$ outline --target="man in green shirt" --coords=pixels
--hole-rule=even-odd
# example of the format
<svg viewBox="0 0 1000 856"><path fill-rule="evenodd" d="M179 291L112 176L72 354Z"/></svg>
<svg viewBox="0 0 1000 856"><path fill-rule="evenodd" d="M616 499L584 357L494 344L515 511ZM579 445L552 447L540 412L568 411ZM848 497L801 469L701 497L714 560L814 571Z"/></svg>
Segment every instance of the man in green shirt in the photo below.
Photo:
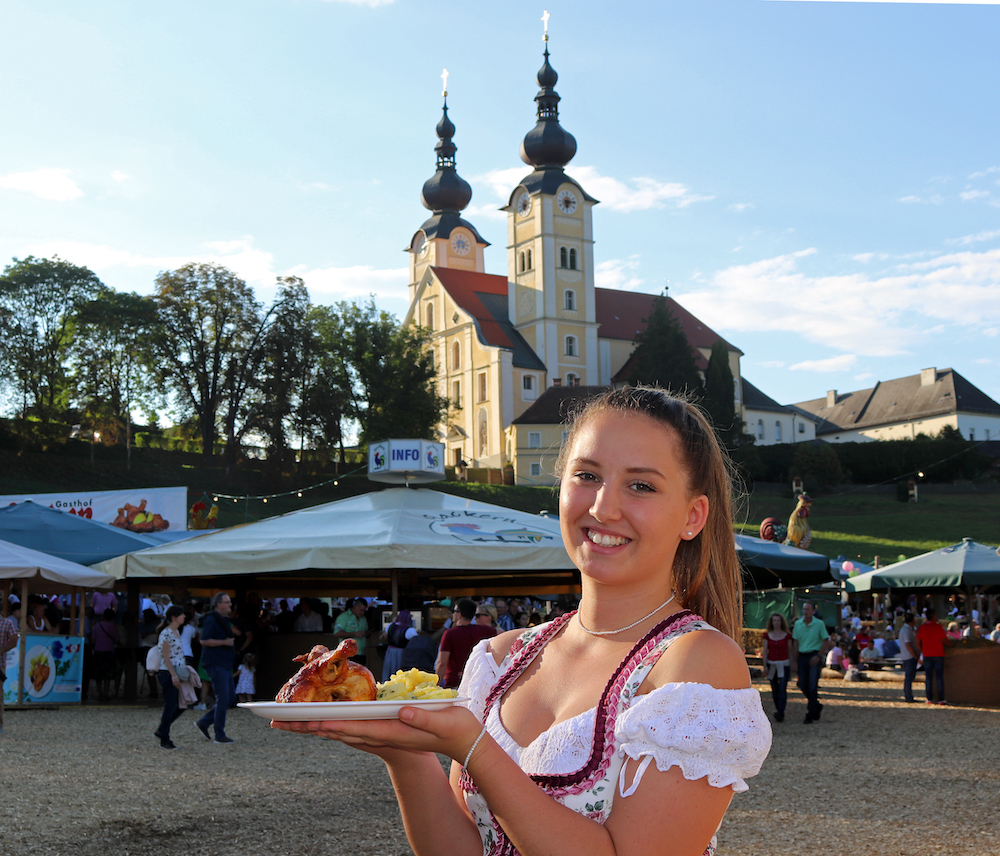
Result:
<svg viewBox="0 0 1000 856"><path fill-rule="evenodd" d="M815 614L814 604L805 601L802 606L802 617L796 621L792 633L793 643L796 653L792 657L792 662L797 664L798 678L798 685L807 700L807 712L803 723L808 724L819 720L823 705L818 700L818 682L826 651L830 646L829 634L824 623Z"/></svg>
<svg viewBox="0 0 1000 856"><path fill-rule="evenodd" d="M349 602L347 609L337 616L334 627L334 634L337 639L353 638L357 640L358 652L352 659L362 664L366 664L366 644L367 638L370 633L365 613L367 609L367 601L362 597L358 597Z"/></svg>

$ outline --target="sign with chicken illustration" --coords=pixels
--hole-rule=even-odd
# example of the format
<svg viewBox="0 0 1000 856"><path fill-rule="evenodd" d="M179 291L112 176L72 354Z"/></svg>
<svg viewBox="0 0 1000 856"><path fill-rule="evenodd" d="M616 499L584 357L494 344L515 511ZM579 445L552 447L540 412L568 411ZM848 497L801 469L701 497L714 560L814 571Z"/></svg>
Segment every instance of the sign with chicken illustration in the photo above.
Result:
<svg viewBox="0 0 1000 856"><path fill-rule="evenodd" d="M182 487L166 488L143 488L122 490L12 495L0 496L0 506L23 502L27 500L71 514L116 526L130 531L143 533L160 532L170 529L183 530L187 528L187 488Z"/></svg>

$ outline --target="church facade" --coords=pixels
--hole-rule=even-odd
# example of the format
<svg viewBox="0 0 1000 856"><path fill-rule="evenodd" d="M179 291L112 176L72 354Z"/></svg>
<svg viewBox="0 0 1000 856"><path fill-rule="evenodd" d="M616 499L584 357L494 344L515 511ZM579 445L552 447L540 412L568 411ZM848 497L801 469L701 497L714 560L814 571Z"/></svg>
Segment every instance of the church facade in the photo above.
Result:
<svg viewBox="0 0 1000 856"><path fill-rule="evenodd" d="M593 211L598 201L563 170L576 153L576 139L559 124L557 81L546 44L543 64L538 73L537 122L525 137L519 154L531 170L511 192L507 205L507 274L488 274L484 268L485 239L460 214L471 200L472 189L456 172L455 128L447 114L447 94L437 131L436 172L423 186L422 202L432 212L409 242L410 304L405 321L429 330L440 390L452 405L437 438L445 443L448 464L503 469L511 466L519 483L552 483L551 467L539 462L551 461L563 439L560 410L551 410L551 401L573 398L564 388L608 386L616 382L634 348L635 337L650 314L655 296L595 287ZM668 297L669 310L679 319L703 372L713 344L721 337ZM728 344L737 412L741 414L740 350Z"/></svg>

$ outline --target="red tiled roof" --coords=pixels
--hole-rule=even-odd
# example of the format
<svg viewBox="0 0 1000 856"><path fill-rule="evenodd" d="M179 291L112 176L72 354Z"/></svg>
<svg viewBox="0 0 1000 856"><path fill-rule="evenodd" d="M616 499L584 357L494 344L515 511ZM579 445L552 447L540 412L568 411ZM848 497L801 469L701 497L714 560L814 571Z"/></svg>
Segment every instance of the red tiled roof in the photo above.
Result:
<svg viewBox="0 0 1000 856"><path fill-rule="evenodd" d="M653 301L658 295L601 288L595 288L596 320L600 325L598 337L634 341L637 333L645 328L644 320L651 315ZM665 299L670 311L678 320L689 343L696 348L710 349L717 340L723 340L729 349L742 353L668 295Z"/></svg>
<svg viewBox="0 0 1000 856"><path fill-rule="evenodd" d="M508 295L508 281L506 277L476 272L459 270L441 267L432 267L434 274L458 305L476 319L480 331L485 344L492 346L513 350L514 344L500 325L478 297L477 292L500 295L506 299Z"/></svg>

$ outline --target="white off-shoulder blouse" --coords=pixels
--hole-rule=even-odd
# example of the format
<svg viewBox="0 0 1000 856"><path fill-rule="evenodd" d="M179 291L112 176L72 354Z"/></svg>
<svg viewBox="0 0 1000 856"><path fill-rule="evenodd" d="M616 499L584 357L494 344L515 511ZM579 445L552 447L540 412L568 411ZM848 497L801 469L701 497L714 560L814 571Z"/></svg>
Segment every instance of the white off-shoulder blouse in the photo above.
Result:
<svg viewBox="0 0 1000 856"><path fill-rule="evenodd" d="M518 638L499 666L483 641L471 652L459 693L504 751L552 798L602 824L609 818L615 798L626 798L634 792L651 762L662 772L676 765L688 781L704 778L714 787L731 787L736 793L748 789L745 779L757 774L771 746L771 731L757 689L722 690L700 683L672 683L643 694L637 693L650 668L674 640L685 633L715 628L688 611L672 615L643 638L620 664L595 708L555 725L523 748L508 734L499 717L499 699L572 614L528 630ZM484 856L512 856L516 853L467 773L460 783L483 842ZM631 782L625 782L625 758L640 760ZM705 853L714 853L715 837Z"/></svg>

